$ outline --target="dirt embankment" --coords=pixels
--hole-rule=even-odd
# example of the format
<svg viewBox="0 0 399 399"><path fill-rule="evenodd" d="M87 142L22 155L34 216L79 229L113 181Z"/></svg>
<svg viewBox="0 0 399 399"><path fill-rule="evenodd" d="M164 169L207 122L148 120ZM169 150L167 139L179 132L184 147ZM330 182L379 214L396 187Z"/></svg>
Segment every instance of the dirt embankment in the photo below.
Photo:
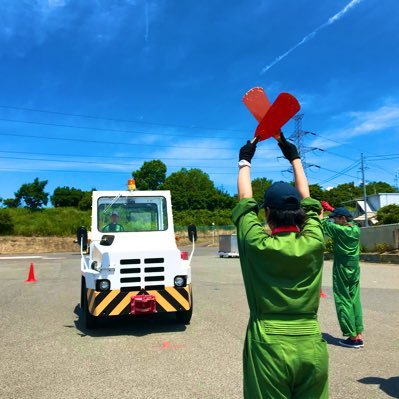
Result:
<svg viewBox="0 0 399 399"><path fill-rule="evenodd" d="M39 253L62 252L79 252L79 247L74 241L75 237L33 237L11 236L0 236L0 255L15 254L34 254Z"/></svg>

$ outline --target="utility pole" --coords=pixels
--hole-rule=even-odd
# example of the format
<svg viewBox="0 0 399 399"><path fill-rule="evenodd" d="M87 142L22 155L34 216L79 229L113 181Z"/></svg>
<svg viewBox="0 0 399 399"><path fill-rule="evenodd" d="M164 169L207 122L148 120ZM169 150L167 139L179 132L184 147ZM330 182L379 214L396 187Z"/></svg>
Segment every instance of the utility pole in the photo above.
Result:
<svg viewBox="0 0 399 399"><path fill-rule="evenodd" d="M294 117L295 124L295 128L294 135L290 137L292 138L297 148L303 164L305 170L306 172L306 163L305 154L306 152L304 146L304 141L303 139L304 133L302 129L302 120L304 116L303 112L302 114L299 114Z"/></svg>
<svg viewBox="0 0 399 399"><path fill-rule="evenodd" d="M294 118L295 124L295 129L293 134L289 138L289 140L293 141L297 148L301 159L305 174L310 167L314 167L319 168L319 166L314 164L310 164L306 162L305 154L311 151L318 149L319 148L311 148L306 146L304 140L305 135L312 132L304 131L302 129L302 121L304 114L297 114Z"/></svg>
<svg viewBox="0 0 399 399"><path fill-rule="evenodd" d="M399 186L398 182L399 180L399 172L396 172L394 182L395 182L395 186L398 191L399 191Z"/></svg>
<svg viewBox="0 0 399 399"><path fill-rule="evenodd" d="M364 156L362 152L361 154L361 170L362 176L363 194L364 207L365 215L365 226L367 227L369 226L368 222L367 207L367 199L366 188L365 175Z"/></svg>

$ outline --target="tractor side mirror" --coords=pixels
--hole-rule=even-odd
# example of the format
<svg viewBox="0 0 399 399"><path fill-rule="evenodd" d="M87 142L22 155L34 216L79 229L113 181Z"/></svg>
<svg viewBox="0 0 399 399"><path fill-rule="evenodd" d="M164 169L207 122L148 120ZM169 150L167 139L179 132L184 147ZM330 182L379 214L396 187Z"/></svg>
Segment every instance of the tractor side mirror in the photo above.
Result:
<svg viewBox="0 0 399 399"><path fill-rule="evenodd" d="M197 241L197 230L195 225L194 224L190 224L188 227L188 237L191 242L196 241Z"/></svg>
<svg viewBox="0 0 399 399"><path fill-rule="evenodd" d="M86 228L82 226L77 229L77 241L78 243L81 247L82 251L86 251L87 250L88 242L88 233Z"/></svg>
<svg viewBox="0 0 399 399"><path fill-rule="evenodd" d="M107 246L111 246L114 240L115 236L113 235L104 235L101 237L100 244L100 245Z"/></svg>

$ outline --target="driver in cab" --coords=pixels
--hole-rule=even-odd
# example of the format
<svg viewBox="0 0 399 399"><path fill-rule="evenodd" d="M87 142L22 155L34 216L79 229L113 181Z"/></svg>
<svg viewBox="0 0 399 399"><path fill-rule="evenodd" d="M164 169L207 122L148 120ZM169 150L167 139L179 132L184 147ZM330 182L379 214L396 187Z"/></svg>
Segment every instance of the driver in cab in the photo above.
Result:
<svg viewBox="0 0 399 399"><path fill-rule="evenodd" d="M112 211L110 215L110 223L104 226L103 225L102 232L121 232L125 231L124 227L120 224L118 223L119 215L117 211Z"/></svg>

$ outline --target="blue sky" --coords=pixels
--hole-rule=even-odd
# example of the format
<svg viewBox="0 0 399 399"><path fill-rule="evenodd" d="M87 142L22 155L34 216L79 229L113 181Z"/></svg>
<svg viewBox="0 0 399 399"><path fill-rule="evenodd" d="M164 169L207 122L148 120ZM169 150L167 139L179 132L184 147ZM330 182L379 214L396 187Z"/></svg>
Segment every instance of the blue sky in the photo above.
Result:
<svg viewBox="0 0 399 399"><path fill-rule="evenodd" d="M350 181L360 182L360 154L365 153L366 181L383 180L395 185L395 175L399 173L399 64L399 4L397 0L249 0L245 1L107 0L45 0L13 1L0 1L0 134L2 141L0 156L0 197L9 198L24 183L31 182L36 177L48 180L47 192L65 185L87 190L94 187L100 190L122 189L133 170L138 169L145 160L160 159L166 163L169 174L183 167L197 167L208 173L217 186L235 194L238 150L255 131L256 122L242 104L242 96L250 87L263 86L272 102L282 91L293 93L301 102L302 130L313 132L304 138L307 147L323 149L307 152L305 161L316 166L308 168L309 181L327 187ZM260 143L252 166L252 176L281 180L291 180L287 161L278 157L280 153L275 141L271 139ZM292 120L283 129L288 137L295 131Z"/></svg>

